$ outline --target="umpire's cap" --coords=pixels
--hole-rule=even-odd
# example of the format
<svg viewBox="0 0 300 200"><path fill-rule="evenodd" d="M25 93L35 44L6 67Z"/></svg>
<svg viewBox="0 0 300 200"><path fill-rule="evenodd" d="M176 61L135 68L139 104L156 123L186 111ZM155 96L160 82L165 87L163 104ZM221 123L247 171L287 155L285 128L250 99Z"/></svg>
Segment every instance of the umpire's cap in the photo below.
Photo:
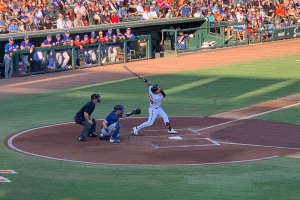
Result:
<svg viewBox="0 0 300 200"><path fill-rule="evenodd" d="M124 111L125 107L122 105L115 105L113 109L115 110L113 111L115 111L119 110Z"/></svg>
<svg viewBox="0 0 300 200"><path fill-rule="evenodd" d="M151 91L152 93L156 93L155 92L157 93L160 92L160 87L156 84L152 86Z"/></svg>
<svg viewBox="0 0 300 200"><path fill-rule="evenodd" d="M102 101L100 99L100 94L92 94L91 96L91 100L97 99L97 103L98 102Z"/></svg>

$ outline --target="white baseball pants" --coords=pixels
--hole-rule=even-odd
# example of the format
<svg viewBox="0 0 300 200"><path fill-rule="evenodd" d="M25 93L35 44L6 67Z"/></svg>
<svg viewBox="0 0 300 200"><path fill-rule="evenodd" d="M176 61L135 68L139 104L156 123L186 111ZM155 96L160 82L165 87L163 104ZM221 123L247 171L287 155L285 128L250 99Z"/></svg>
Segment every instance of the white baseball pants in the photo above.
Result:
<svg viewBox="0 0 300 200"><path fill-rule="evenodd" d="M146 127L153 125L158 115L161 116L165 124L170 121L169 120L168 117L166 113L161 107L155 108L149 107L148 111L149 113L148 121L147 121L143 123L138 126L137 125L137 130L140 130Z"/></svg>

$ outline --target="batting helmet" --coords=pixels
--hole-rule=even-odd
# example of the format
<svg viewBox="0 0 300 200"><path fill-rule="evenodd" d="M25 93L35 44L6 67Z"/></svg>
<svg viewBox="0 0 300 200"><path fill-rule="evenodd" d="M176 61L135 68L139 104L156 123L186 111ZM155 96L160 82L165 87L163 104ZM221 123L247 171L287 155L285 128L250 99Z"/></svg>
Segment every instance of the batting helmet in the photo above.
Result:
<svg viewBox="0 0 300 200"><path fill-rule="evenodd" d="M91 100L97 99L97 103L98 102L102 101L100 99L100 94L92 94L91 96Z"/></svg>
<svg viewBox="0 0 300 200"><path fill-rule="evenodd" d="M152 86L151 91L152 93L159 92L160 91L160 87L156 84Z"/></svg>
<svg viewBox="0 0 300 200"><path fill-rule="evenodd" d="M114 111L120 110L124 111L125 107L122 105L115 105L113 109L114 109Z"/></svg>

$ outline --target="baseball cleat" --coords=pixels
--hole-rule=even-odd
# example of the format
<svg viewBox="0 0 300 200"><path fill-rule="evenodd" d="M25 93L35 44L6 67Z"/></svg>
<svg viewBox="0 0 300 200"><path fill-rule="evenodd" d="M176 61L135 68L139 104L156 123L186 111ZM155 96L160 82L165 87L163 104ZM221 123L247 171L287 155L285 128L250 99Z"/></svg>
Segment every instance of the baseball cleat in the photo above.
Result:
<svg viewBox="0 0 300 200"><path fill-rule="evenodd" d="M138 131L137 127L133 127L133 134L137 136L138 136Z"/></svg>
<svg viewBox="0 0 300 200"><path fill-rule="evenodd" d="M109 139L110 143L120 143L120 140L118 139L111 138Z"/></svg>
<svg viewBox="0 0 300 200"><path fill-rule="evenodd" d="M175 134L178 132L176 131L172 128L171 130L168 130L168 133Z"/></svg>
<svg viewBox="0 0 300 200"><path fill-rule="evenodd" d="M85 142L83 141L87 141L87 140L84 136L80 136L78 139L78 141Z"/></svg>
<svg viewBox="0 0 300 200"><path fill-rule="evenodd" d="M98 135L94 132L87 135L90 137L97 137Z"/></svg>

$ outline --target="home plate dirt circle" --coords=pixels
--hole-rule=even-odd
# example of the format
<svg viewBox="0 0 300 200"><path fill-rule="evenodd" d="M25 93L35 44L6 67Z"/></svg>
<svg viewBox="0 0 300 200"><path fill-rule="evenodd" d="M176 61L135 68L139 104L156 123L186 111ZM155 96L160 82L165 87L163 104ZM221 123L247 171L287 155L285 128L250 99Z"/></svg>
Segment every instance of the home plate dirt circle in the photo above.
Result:
<svg viewBox="0 0 300 200"><path fill-rule="evenodd" d="M300 151L300 133L300 126L283 123L278 123L259 120L232 120L216 118L186 117L171 117L171 122L179 134L168 134L165 127L162 122L162 119L158 119L153 126L144 129L140 132L140 136L132 136L132 127L144 122L147 118L127 118L121 120L121 144L113 144L106 141L101 141L96 138L88 138L88 142L80 142L77 140L82 127L74 123L67 123L47 126L24 131L13 135L6 139L6 143L11 149L27 154L45 158L76 162L113 165L188 165L211 164L242 162L262 160L295 153ZM101 120L97 122L97 127L100 127Z"/></svg>

